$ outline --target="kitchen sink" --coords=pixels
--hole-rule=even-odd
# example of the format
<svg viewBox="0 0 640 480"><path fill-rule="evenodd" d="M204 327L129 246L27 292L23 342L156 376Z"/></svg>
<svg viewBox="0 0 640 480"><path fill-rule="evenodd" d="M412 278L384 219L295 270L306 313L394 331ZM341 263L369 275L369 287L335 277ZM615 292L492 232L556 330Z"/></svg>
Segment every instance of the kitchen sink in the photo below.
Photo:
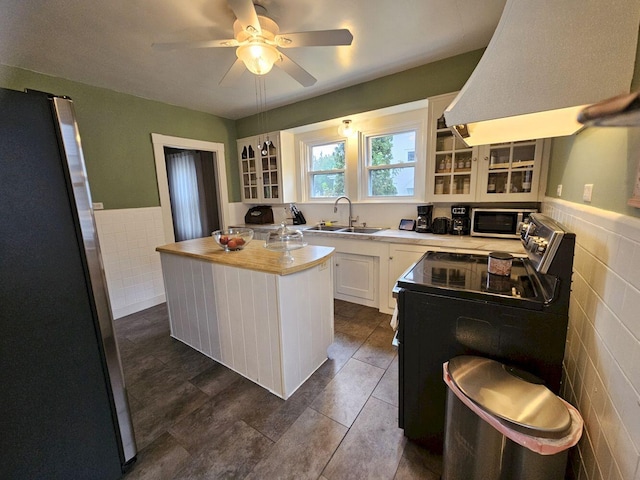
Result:
<svg viewBox="0 0 640 480"><path fill-rule="evenodd" d="M356 233L365 234L376 233L380 231L386 230L386 228L380 227L348 227L343 230L342 231L346 233Z"/></svg>
<svg viewBox="0 0 640 480"><path fill-rule="evenodd" d="M319 225L305 229L308 231L321 231L343 233L349 233L370 234L379 232L388 229L383 227L351 227L334 225L330 226Z"/></svg>
<svg viewBox="0 0 640 480"><path fill-rule="evenodd" d="M342 231L347 229L350 227L334 225L330 226L322 225L318 225L307 229L305 230L312 231Z"/></svg>

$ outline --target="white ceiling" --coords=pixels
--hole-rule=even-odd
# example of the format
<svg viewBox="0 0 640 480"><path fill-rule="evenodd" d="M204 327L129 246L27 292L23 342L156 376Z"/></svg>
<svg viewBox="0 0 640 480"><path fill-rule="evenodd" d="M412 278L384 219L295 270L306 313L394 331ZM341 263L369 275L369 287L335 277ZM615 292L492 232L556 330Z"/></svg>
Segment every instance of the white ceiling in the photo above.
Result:
<svg viewBox="0 0 640 480"><path fill-rule="evenodd" d="M221 48L160 51L152 49L152 43L221 38L232 38L234 15L224 0L0 0L0 63L206 112L233 119L255 114L257 110L255 81L252 74L245 72L238 83L230 87L219 87L218 82L235 60L235 49ZM329 47L306 47L286 50L287 55L319 80L314 86L304 88L276 67L264 78L268 109L308 98L486 46L497 24L506 0L259 0L283 33L300 31L348 28L355 37L351 46Z"/></svg>

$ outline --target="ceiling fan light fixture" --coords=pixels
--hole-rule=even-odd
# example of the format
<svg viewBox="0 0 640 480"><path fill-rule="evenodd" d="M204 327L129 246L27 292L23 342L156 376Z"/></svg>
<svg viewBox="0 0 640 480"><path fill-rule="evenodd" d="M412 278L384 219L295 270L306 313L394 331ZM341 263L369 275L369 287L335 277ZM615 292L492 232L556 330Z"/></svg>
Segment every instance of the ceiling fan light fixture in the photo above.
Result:
<svg viewBox="0 0 640 480"><path fill-rule="evenodd" d="M338 128L338 132L340 136L346 137L350 137L354 132L355 131L352 124L352 120L346 119L348 120L342 120L342 122Z"/></svg>
<svg viewBox="0 0 640 480"><path fill-rule="evenodd" d="M278 59L279 53L275 47L266 43L257 42L239 46L236 51L237 56L245 65L250 72L256 75L265 75L271 70L274 64Z"/></svg>

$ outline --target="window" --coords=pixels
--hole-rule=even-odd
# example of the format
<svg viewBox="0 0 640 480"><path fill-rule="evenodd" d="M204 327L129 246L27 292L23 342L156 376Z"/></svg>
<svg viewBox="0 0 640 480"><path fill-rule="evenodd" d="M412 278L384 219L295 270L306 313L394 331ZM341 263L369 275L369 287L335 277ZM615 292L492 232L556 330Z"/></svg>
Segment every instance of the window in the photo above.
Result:
<svg viewBox="0 0 640 480"><path fill-rule="evenodd" d="M415 160L416 142L416 130L408 130L403 132L366 136L366 160L367 196L372 198L389 197L413 197L415 192L416 164Z"/></svg>
<svg viewBox="0 0 640 480"><path fill-rule="evenodd" d="M419 101L353 116L355 134L346 138L338 135L337 119L302 127L294 133L294 147L300 181L299 188L303 202L329 203L343 195L347 195L353 202L400 203L424 201L426 178L426 145L428 112L426 101Z"/></svg>
<svg viewBox="0 0 640 480"><path fill-rule="evenodd" d="M309 163L307 172L308 172L309 197L316 199L338 197L345 194L345 141L334 142L310 146L308 158Z"/></svg>

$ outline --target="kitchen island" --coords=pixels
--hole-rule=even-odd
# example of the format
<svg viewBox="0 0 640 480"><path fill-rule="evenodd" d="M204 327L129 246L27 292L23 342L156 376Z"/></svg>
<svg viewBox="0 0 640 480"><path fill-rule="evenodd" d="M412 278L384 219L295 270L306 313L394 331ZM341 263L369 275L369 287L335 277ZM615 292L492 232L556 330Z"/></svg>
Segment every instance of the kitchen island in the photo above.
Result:
<svg viewBox="0 0 640 480"><path fill-rule="evenodd" d="M333 276L330 258L334 251L332 247L308 246L291 252L293 262L286 264L280 262L281 254L267 250L260 241L250 242L242 251L226 252L220 249L212 238L201 238L161 246L156 249L160 254L172 336L258 384L284 399L288 398L327 358L327 349L333 341Z"/></svg>

